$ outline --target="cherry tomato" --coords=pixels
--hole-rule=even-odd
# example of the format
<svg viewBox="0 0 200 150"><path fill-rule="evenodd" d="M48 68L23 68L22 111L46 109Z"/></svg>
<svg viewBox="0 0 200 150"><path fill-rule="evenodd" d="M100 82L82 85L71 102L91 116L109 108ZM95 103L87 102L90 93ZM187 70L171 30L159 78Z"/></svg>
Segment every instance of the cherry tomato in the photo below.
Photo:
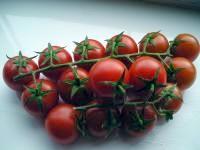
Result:
<svg viewBox="0 0 200 150"><path fill-rule="evenodd" d="M21 96L21 100L23 104L25 109L32 115L38 117L44 117L48 112L51 109L56 105L57 105L59 99L58 94L56 90L56 84L52 81L45 79L39 79L35 82L33 81L29 83L23 91Z"/></svg>
<svg viewBox="0 0 200 150"><path fill-rule="evenodd" d="M178 87L182 90L189 89L187 88L191 87L194 82L196 78L196 69L192 62L187 59L183 57L175 57L167 62L167 63L172 65L170 65L170 69L168 69L169 75L169 77L174 77L173 75L175 75L175 80L173 78L172 81L176 82Z"/></svg>
<svg viewBox="0 0 200 150"><path fill-rule="evenodd" d="M176 46L172 47L171 52L172 53L174 57L184 57L190 60L191 61L193 61L198 57L199 53L199 42L193 35L189 34L179 34L175 39L175 45Z"/></svg>
<svg viewBox="0 0 200 150"><path fill-rule="evenodd" d="M128 71L126 67L121 61L114 59L104 59L94 64L89 73L89 83L92 90L98 95L104 97L112 97L115 91L114 92L114 88L111 84L118 81L122 78L123 78L122 81L124 84L128 84L129 82L129 75ZM108 84L104 83L107 82Z"/></svg>
<svg viewBox="0 0 200 150"><path fill-rule="evenodd" d="M6 84L12 89L17 91L21 91L22 90L24 85L33 80L32 76L30 75L22 78L16 81L13 78L21 73L27 73L38 69L38 67L36 63L30 58L28 58L24 56L23 57L21 52L19 52L19 56L16 56L12 58L9 58L9 59L4 66L3 71L3 78ZM36 74L36 78L39 78L39 74Z"/></svg>
<svg viewBox="0 0 200 150"><path fill-rule="evenodd" d="M95 137L100 138L104 138L108 137L111 133L114 133L119 125L119 111L116 109L112 109L102 108L94 107L96 108L91 108L86 111L86 119L87 127L89 134ZM91 104L102 104L103 102L99 100L95 100L94 102L93 100Z"/></svg>
<svg viewBox="0 0 200 150"><path fill-rule="evenodd" d="M148 56L143 56L136 59L136 60L131 66L129 70L130 76L130 85L131 83L134 87L134 89L139 90L145 87L147 84L144 83L149 81L149 82L153 81L155 78L156 77L157 79L154 81L159 84L166 84L167 78L167 74L163 65L156 59L152 57ZM156 75L157 73L157 77L156 76Z"/></svg>
<svg viewBox="0 0 200 150"><path fill-rule="evenodd" d="M154 127L157 121L157 115L152 106L148 105L144 107L142 106L124 106L124 108L122 110L122 126L125 131L130 135L134 137L139 137L144 135L150 132Z"/></svg>
<svg viewBox="0 0 200 150"><path fill-rule="evenodd" d="M91 93L89 89L88 82L89 75L87 71L81 68L74 69L75 72L74 72L70 69L67 70L63 72L58 80L57 84L58 86L58 90L60 94L60 95L65 102L73 104L77 106L87 104L90 100Z"/></svg>
<svg viewBox="0 0 200 150"><path fill-rule="evenodd" d="M50 60L52 55L52 60L53 64L62 64L72 62L72 59L69 53L62 47L56 46L51 46L49 43L48 47L41 52L39 52L40 54L39 61L38 59L39 68L43 68L50 65ZM67 67L62 67L64 68L60 68L52 70L47 71L43 73L45 76L53 80L57 80L61 74Z"/></svg>
<svg viewBox="0 0 200 150"><path fill-rule="evenodd" d="M167 87L161 88L163 89L158 90L158 95L162 97L163 97L157 105L157 107L165 110L173 111L174 113L178 111L182 105L183 101L183 97L181 92L179 88L174 84L169 83L165 86Z"/></svg>
<svg viewBox="0 0 200 150"><path fill-rule="evenodd" d="M143 51L145 42L145 39L150 38L149 44L148 42L146 49L146 52L155 53L165 53L167 50L169 46L168 40L167 39L164 35L159 32L152 32L150 33L149 33L143 37L139 45L139 50L142 51Z"/></svg>
<svg viewBox="0 0 200 150"><path fill-rule="evenodd" d="M75 61L77 61L83 59L87 60L94 59L102 58L106 56L106 52L104 47L99 41L92 39L88 39L86 36L86 39L79 43L76 43L77 46L76 47L74 51L74 57ZM78 65L87 70L89 70L90 69L93 64L94 63L89 63L91 64L86 64Z"/></svg>
<svg viewBox="0 0 200 150"><path fill-rule="evenodd" d="M47 116L45 122L45 127L48 133L52 139L59 143L64 144L69 144L74 142L79 137L79 133L76 127L76 121L78 114L78 113L73 107L73 105L67 104L59 104L50 111Z"/></svg>

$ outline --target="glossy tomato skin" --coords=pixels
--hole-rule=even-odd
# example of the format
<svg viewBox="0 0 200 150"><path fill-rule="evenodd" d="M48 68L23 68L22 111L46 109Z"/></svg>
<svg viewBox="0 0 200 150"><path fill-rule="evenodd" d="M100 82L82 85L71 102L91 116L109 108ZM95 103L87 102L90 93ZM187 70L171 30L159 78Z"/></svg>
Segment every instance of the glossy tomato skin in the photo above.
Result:
<svg viewBox="0 0 200 150"><path fill-rule="evenodd" d="M174 88L172 93L175 97L176 95L176 98L166 99L165 98L161 99L159 103L156 106L159 108L166 110L173 111L174 113L178 111L181 107L183 102L183 98L182 93L178 87L171 83L169 83L166 85L167 86L163 88L158 90L157 93L158 95L162 95L161 94L164 90L168 89L168 90L174 86L176 87Z"/></svg>
<svg viewBox="0 0 200 150"><path fill-rule="evenodd" d="M73 73L71 69L67 69L69 70L64 71L61 75L57 82L58 91L59 91L61 97L66 103L70 103L75 105L78 106L87 104L90 100L91 92L90 93L88 82L85 83L85 89L78 91L71 99L72 86L74 85L71 85L64 82L67 80L71 80L72 82L75 78ZM77 68L76 70L78 75L80 79L84 79L89 78L89 74L86 70L81 68Z"/></svg>
<svg viewBox="0 0 200 150"><path fill-rule="evenodd" d="M190 60L191 61L193 61L198 57L199 53L199 42L193 35L189 34L180 34L174 39L179 43L176 46L171 49L171 53L172 53L174 57L184 57Z"/></svg>
<svg viewBox="0 0 200 150"><path fill-rule="evenodd" d="M169 44L167 38L162 34L158 32L158 33L155 34L152 38L152 43L147 44L147 46L146 51L152 53L165 53L167 50L169 46ZM144 45L144 40L149 34L153 34L151 33L149 33L143 37L141 41L142 41L139 45L139 51L143 51Z"/></svg>
<svg viewBox="0 0 200 150"><path fill-rule="evenodd" d="M62 64L70 62L72 62L72 59L69 53L65 48L61 49L57 54L56 52L56 55L58 59L59 60L53 59L53 63L56 64ZM60 68L43 72L44 75L50 79L55 80L57 80L61 74L67 67L62 67L64 68ZM45 61L46 57L44 53L41 53L38 61L39 67L39 68L43 68L49 65L50 65L50 60L48 60L44 65L43 62ZM62 47L56 46L52 46L53 51L55 51L59 48L60 48ZM48 50L48 48L47 48L43 50L43 52L47 52Z"/></svg>
<svg viewBox="0 0 200 150"><path fill-rule="evenodd" d="M175 69L181 68L181 70L176 73L175 78L176 81L174 82L177 82L177 86L181 89L179 90L184 90L189 88L190 87L191 87L194 82L196 78L196 69L194 65L193 66L192 62L187 59L183 57L176 57L172 59L170 59L172 60L168 62L171 63L173 65Z"/></svg>
<svg viewBox="0 0 200 150"><path fill-rule="evenodd" d="M109 109L104 108L100 108L96 107L94 108L88 109L86 113L86 117L87 127L89 134L94 137L101 139L105 138L109 136L109 129L107 129L104 126L108 118L107 117ZM116 109L110 109L110 110L117 121L118 121L119 117L119 111ZM101 100L95 100L90 103L91 104L101 104L104 102ZM116 129L115 127L112 132L113 134L116 130Z"/></svg>
<svg viewBox="0 0 200 150"><path fill-rule="evenodd" d="M94 64L89 73L89 81L90 87L98 96L105 97L112 97L114 93L114 90L112 86L103 84L103 82L107 81L111 81L115 82L118 81L123 74L124 72L124 78L123 82L127 84L129 83L129 74L128 70L124 64L120 61L115 59L104 59Z"/></svg>
<svg viewBox="0 0 200 150"><path fill-rule="evenodd" d="M79 133L76 127L76 120L78 115L79 115L77 111L73 108L74 106L70 104L59 104L50 111L47 116L45 122L45 127L50 137L55 141L62 144L70 144L74 142L78 139L79 135Z"/></svg>
<svg viewBox="0 0 200 150"><path fill-rule="evenodd" d="M94 59L102 58L106 56L106 52L104 47L99 41L92 39L88 39L89 46L90 45L95 47L94 49L88 50L87 55L88 59L87 57L87 60ZM82 56L81 55L76 53L76 52L78 49L78 47L76 47L74 51L75 52L74 55L74 60L77 61L82 59ZM93 63L89 64L85 64L79 65L81 67L87 70L90 70L91 66L92 68ZM82 43L85 41L80 42Z"/></svg>
<svg viewBox="0 0 200 150"><path fill-rule="evenodd" d="M5 82L7 85L8 86L12 89L16 91L20 91L22 90L24 85L33 80L32 76L31 75L29 76L24 77L18 80L19 81L14 81L13 78L18 75L19 75L19 67L17 66L16 65L14 61L16 60L14 59L18 59L18 56L17 56L15 57L14 57L8 60L4 66L3 71L3 78ZM22 68L21 72L23 73L27 73L31 71L37 70L38 68L37 64L32 60L28 60L27 63L26 67L22 67ZM36 79L39 78L39 74L36 74ZM27 57L23 56L23 58L27 59Z"/></svg>
<svg viewBox="0 0 200 150"><path fill-rule="evenodd" d="M130 76L130 84L132 84L133 85L135 90L139 90L143 88L144 88L145 84L144 83L140 78L147 80L152 80L155 76L157 71L158 73L157 80L157 83L162 84L166 84L167 78L167 74L165 69L163 65L156 59L152 57L148 56L143 56L136 59L136 60L131 66L129 70Z"/></svg>
<svg viewBox="0 0 200 150"><path fill-rule="evenodd" d="M21 101L23 105L27 112L28 112L33 116L37 117L41 117L41 118L46 116L46 115L52 108L58 104L58 101L59 99L57 90L56 85L53 81L46 79L40 79L36 80L36 83L32 81L27 86L28 88L24 89L21 95ZM41 89L41 91L49 91L47 94L42 97L42 112L41 110L38 106L35 98L32 102L28 102L30 99L32 95L32 93L27 89L29 88L33 88L36 89L38 83L40 83L42 84Z"/></svg>
<svg viewBox="0 0 200 150"><path fill-rule="evenodd" d="M143 108L143 106L124 106L124 108L122 110L122 115L121 113L122 121L122 129L129 135L133 137L139 137L143 136L148 133L154 128L157 121L157 115L155 111L154 110L151 105L148 105ZM135 118L136 111L137 111L141 119L143 119L145 121L150 121L149 123L143 126L143 128L137 128L139 127L132 125L134 124L138 121L132 118Z"/></svg>

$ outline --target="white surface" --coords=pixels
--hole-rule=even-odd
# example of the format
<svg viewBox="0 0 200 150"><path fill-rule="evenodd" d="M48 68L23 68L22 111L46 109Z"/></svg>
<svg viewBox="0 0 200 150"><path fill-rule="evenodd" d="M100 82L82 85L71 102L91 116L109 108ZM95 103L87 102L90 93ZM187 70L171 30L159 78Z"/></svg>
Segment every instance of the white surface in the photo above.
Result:
<svg viewBox="0 0 200 150"><path fill-rule="evenodd" d="M48 42L62 46L67 45L67 49L72 51L74 47L73 40L78 41L83 40L86 34L90 37L102 41L122 31L126 31L126 33L131 35L138 41L147 32L160 30L170 38L174 38L178 33L187 32L193 34L200 39L200 34L199 30L200 24L200 12L163 7L135 2L125 2L122 4L114 1L110 2L66 2L64 1L50 2L45 1L41 2L22 1L14 2L6 2L0 1L0 71L6 61L5 53L10 56L14 56L21 50L30 57L35 54L31 51L39 51L46 47ZM63 150L67 149L74 150L95 150L99 149L103 150L112 149L119 150L123 149L130 150L190 150L200 150L200 129L199 131L200 123L200 94L199 90L200 84L200 80L199 76L200 70L200 57L195 62L198 72L197 79L193 87L186 91L184 97L184 104L181 110L174 116L174 120L161 125L157 125L153 132L146 136L145 138L138 141L125 141L117 137L110 140L104 143L95 143L87 141L81 141L69 146L65 146L54 143L48 137L45 131L42 123L29 116L21 106L19 101L14 92L12 91L3 83L2 74L0 74L0 96L1 100L0 105L0 150Z"/></svg>

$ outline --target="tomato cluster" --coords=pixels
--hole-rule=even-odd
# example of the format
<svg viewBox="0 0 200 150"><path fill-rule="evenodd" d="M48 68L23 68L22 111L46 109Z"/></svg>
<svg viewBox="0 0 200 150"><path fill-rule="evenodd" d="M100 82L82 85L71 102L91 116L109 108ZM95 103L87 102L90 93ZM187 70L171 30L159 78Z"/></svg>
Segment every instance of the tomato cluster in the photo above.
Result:
<svg viewBox="0 0 200 150"><path fill-rule="evenodd" d="M11 57L5 64L3 70L3 77L6 84L12 89L20 93L21 102L26 110L32 115L44 119L45 123L45 127L51 137L56 141L63 144L68 144L73 142L80 136L92 136L100 139L108 137L112 134L119 130L133 137L141 136L152 130L158 120L164 118L167 120L173 119L173 114L179 110L183 102L182 91L188 89L194 83L196 76L196 69L192 62L196 59L199 54L199 44L197 39L193 36L189 34L179 34L173 41L169 41L164 35L159 32L152 32L145 35L137 46L133 38L123 32L110 38L105 47L98 41L87 37L82 42L74 42L76 46L73 52L74 61L69 53L64 47L48 45L42 52L37 52L39 55L38 64L33 60L35 57L24 57L20 51L19 56ZM44 76L40 76L41 72Z"/></svg>

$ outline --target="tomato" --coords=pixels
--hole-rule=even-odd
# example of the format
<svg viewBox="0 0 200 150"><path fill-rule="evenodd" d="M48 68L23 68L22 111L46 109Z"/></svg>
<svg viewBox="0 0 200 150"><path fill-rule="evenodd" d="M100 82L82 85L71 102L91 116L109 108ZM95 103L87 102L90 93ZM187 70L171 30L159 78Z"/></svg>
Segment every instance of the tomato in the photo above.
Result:
<svg viewBox="0 0 200 150"><path fill-rule="evenodd" d="M111 133L115 132L117 128L119 125L119 111L116 109L101 108L95 107L96 108L91 108L86 111L86 117L87 129L89 133L89 135L99 138L104 138L108 137ZM98 100L96 100L91 103L92 104L102 104L102 101Z"/></svg>
<svg viewBox="0 0 200 150"><path fill-rule="evenodd" d="M168 68L169 76L170 77L174 78L173 74L174 76L175 74L175 79L170 79L175 82L176 82L178 87L182 90L189 89L187 88L191 87L194 82L196 78L196 69L192 62L187 59L183 57L175 57L167 62L168 64L172 64L169 66L171 66L169 70Z"/></svg>
<svg viewBox="0 0 200 150"><path fill-rule="evenodd" d="M156 73L157 75L156 83L159 84L166 84L167 78L167 74L163 65L156 59L152 57L148 56L143 56L136 59L136 60L131 66L129 70L130 76L130 84L132 84L133 85L135 90L139 90L144 88L147 85L145 85L145 81L151 81L156 77ZM146 80L144 81L142 80Z"/></svg>
<svg viewBox="0 0 200 150"><path fill-rule="evenodd" d="M67 70L63 72L58 80L57 84L58 86L58 90L60 94L60 95L65 102L73 104L77 106L87 104L90 100L91 93L89 89L88 81L89 75L87 71L81 68L77 68L75 73L70 69ZM77 75L74 74L76 73Z"/></svg>
<svg viewBox="0 0 200 150"><path fill-rule="evenodd" d="M58 94L56 90L56 84L52 81L45 79L39 79L35 82L33 81L28 84L22 93L21 98L21 100L23 104L25 109L32 115L38 117L44 117L48 112L51 109L56 105L57 105L59 99Z"/></svg>
<svg viewBox="0 0 200 150"><path fill-rule="evenodd" d="M122 81L124 84L128 84L129 82L129 75L128 71L126 67L121 61L114 59L104 59L94 64L89 73L89 83L92 90L98 95L102 97L112 97L114 94L114 87L110 84L103 84L106 82L112 83L120 80L120 78L123 78Z"/></svg>
<svg viewBox="0 0 200 150"><path fill-rule="evenodd" d="M179 34L175 39L175 46L171 48L171 53L172 53L174 57L184 57L190 60L191 61L193 61L198 57L199 53L199 42L193 35L189 34Z"/></svg>
<svg viewBox="0 0 200 150"><path fill-rule="evenodd" d="M39 68L43 68L50 65L50 58L52 55L53 61L52 59L53 64L62 64L72 62L72 59L69 53L62 47L56 46L51 46L49 43L48 47L41 52L39 52L40 54L38 62L39 66ZM53 80L57 80L61 74L67 67L63 67L61 68L60 68L43 72L44 75L49 78Z"/></svg>
<svg viewBox="0 0 200 150"><path fill-rule="evenodd" d="M139 137L144 135L150 132L154 127L157 121L157 115L152 106L148 105L144 107L142 106L124 106L124 108L122 110L122 129L130 135L134 137Z"/></svg>
<svg viewBox="0 0 200 150"><path fill-rule="evenodd" d="M3 70L3 78L6 84L12 89L17 91L21 91L22 90L24 85L33 80L33 77L30 75L22 78L16 81L13 78L21 73L27 73L38 69L38 67L36 63L30 58L25 57L27 56L22 56L22 54L23 53L19 52L19 56L16 56L12 58L8 58L10 59L5 63ZM39 78L39 74L36 74L36 78Z"/></svg>
<svg viewBox="0 0 200 150"><path fill-rule="evenodd" d="M76 121L78 114L78 113L73 107L73 105L67 104L59 104L50 111L47 116L45 122L45 127L48 133L52 139L59 143L64 144L68 144L72 143L79 138L79 133L76 127Z"/></svg>
<svg viewBox="0 0 200 150"><path fill-rule="evenodd" d="M102 58L106 56L106 52L104 47L99 41L92 39L88 39L86 36L86 39L79 43L76 43L77 45L74 51L74 57L75 61L81 60L82 59L86 60ZM94 63L89 63L91 64L83 64L78 66L80 66L87 70L89 70L93 64Z"/></svg>
<svg viewBox="0 0 200 150"><path fill-rule="evenodd" d="M179 88L174 84L169 83L166 85L167 86L161 89L157 91L159 92L157 94L161 97L163 97L157 105L157 107L165 110L173 111L174 113L178 111L182 105L183 101L183 97L181 92Z"/></svg>
<svg viewBox="0 0 200 150"><path fill-rule="evenodd" d="M169 46L168 40L167 39L164 35L159 32L153 32L149 33L143 37L139 45L139 51L143 51L145 42L145 39L150 38L149 44L148 42L146 49L146 52L155 53L165 53L167 50Z"/></svg>

